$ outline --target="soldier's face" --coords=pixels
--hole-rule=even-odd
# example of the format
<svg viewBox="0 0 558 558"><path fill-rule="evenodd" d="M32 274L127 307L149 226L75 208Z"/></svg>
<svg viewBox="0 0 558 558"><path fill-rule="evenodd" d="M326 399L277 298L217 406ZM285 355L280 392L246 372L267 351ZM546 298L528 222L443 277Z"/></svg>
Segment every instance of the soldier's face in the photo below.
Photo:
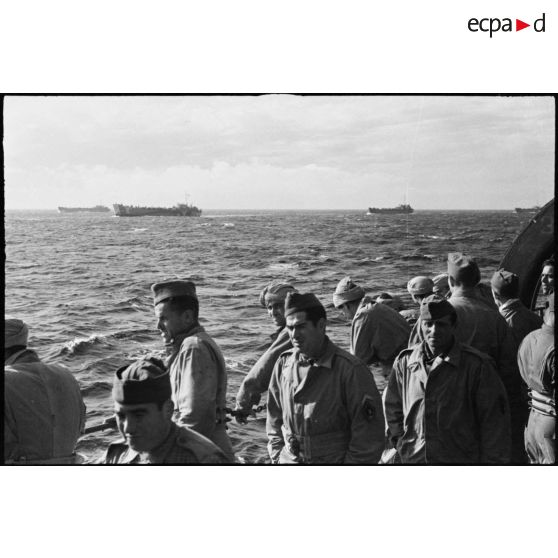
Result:
<svg viewBox="0 0 558 558"><path fill-rule="evenodd" d="M554 292L554 267L548 265L543 268L541 276L541 281L542 293L546 295L550 294Z"/></svg>
<svg viewBox="0 0 558 558"><path fill-rule="evenodd" d="M125 405L115 402L115 412L119 430L125 439L130 448L139 452L148 452L154 449L164 441L168 434L171 423L171 414L169 414L169 403L172 407L172 402L166 401L161 408L155 403L150 403L130 405Z"/></svg>
<svg viewBox="0 0 558 558"><path fill-rule="evenodd" d="M421 320L421 327L424 338L429 348L433 355L438 355L444 352L450 347L454 332L454 325L451 316L444 316L443 318L436 320Z"/></svg>
<svg viewBox="0 0 558 558"><path fill-rule="evenodd" d="M192 324L192 312L189 310L179 311L172 308L169 303L163 302L155 306L155 315L157 322L157 329L160 331L165 343L171 343L174 337L188 330Z"/></svg>
<svg viewBox="0 0 558 558"><path fill-rule="evenodd" d="M274 303L268 303L267 308L268 314L276 326L281 327L285 327L284 306L284 302L276 302Z"/></svg>
<svg viewBox="0 0 558 558"><path fill-rule="evenodd" d="M302 311L287 316L286 321L286 326L290 336L291 341L294 347L299 350L302 355L310 358L319 356L320 348L321 350L325 337L325 328L326 322L324 318L320 319L316 325L307 319L306 312Z"/></svg>

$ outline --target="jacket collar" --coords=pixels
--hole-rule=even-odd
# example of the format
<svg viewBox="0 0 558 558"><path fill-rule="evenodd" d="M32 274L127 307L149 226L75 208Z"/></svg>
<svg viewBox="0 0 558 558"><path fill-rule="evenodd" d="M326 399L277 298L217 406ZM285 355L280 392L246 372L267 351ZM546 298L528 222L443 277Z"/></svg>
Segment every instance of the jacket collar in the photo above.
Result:
<svg viewBox="0 0 558 558"><path fill-rule="evenodd" d="M336 350L335 346L326 335L326 344L325 349L321 356L316 359L307 360L312 362L312 366L317 367L322 367L332 369L333 365L333 358L335 354ZM307 361L301 354L299 350L295 348L295 357L298 362Z"/></svg>
<svg viewBox="0 0 558 558"><path fill-rule="evenodd" d="M169 433L163 442L158 446L149 452L146 453L148 463L162 463L164 459L172 447L176 438L178 428L175 423L172 423ZM128 446L125 462L129 463L135 460L142 461L142 454Z"/></svg>
<svg viewBox="0 0 558 558"><path fill-rule="evenodd" d="M30 349L25 348L15 353L5 360L5 366L10 366L17 363L41 362L36 352Z"/></svg>
<svg viewBox="0 0 558 558"><path fill-rule="evenodd" d="M181 345L184 340L189 337L205 331L202 325L197 325L192 328L186 332L179 334L174 337L172 342L166 345L167 351L174 352L179 350Z"/></svg>
<svg viewBox="0 0 558 558"><path fill-rule="evenodd" d="M430 369L431 371L443 363L449 364L458 369L461 357L461 350L459 342L454 338L454 342L449 352L445 355L436 357L433 361ZM424 364L429 353L426 348L426 343L424 340L415 350L416 361L420 362L422 366Z"/></svg>
<svg viewBox="0 0 558 558"><path fill-rule="evenodd" d="M504 303L500 306L500 310L503 311L508 310L512 310L517 308L521 305L521 301L518 299L509 299Z"/></svg>

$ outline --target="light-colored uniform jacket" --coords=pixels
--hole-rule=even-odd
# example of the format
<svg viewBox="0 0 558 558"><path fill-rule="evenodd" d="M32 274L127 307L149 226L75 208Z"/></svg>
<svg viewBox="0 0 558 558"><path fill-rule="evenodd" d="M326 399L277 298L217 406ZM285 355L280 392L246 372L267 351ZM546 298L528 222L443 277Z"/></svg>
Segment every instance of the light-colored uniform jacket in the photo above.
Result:
<svg viewBox="0 0 558 558"><path fill-rule="evenodd" d="M400 351L406 347L411 329L405 318L392 308L385 304L380 304L365 296L361 301L352 321L350 343L350 352L368 365L378 361L384 363L391 364Z"/></svg>
<svg viewBox="0 0 558 558"><path fill-rule="evenodd" d="M4 457L7 463L14 462L27 462L70 463L75 462L74 449L85 424L85 407L80 391L79 384L70 371L60 365L42 363L34 351L26 349L12 355L5 363L4 388Z"/></svg>
<svg viewBox="0 0 558 558"><path fill-rule="evenodd" d="M509 408L504 388L491 359L479 351L455 341L453 347L445 358L437 357L433 362L428 373L424 359L424 343L405 350L396 359L386 392L385 407L388 434L403 463L507 463L510 459L511 436Z"/></svg>
<svg viewBox="0 0 558 558"><path fill-rule="evenodd" d="M196 432L185 427L180 427L173 423L170 432L162 444L148 453L141 454L131 448L124 442L110 444L103 462L107 464L225 464L231 462L217 446L207 438Z"/></svg>
<svg viewBox="0 0 558 558"><path fill-rule="evenodd" d="M173 352L167 361L169 367L173 401L175 406L175 419L177 423L193 429L212 441L223 450L226 455L232 459L233 455L232 447L226 431L226 399L227 379L226 366L222 353L213 339L207 334L202 326L197 326L184 335L177 336L174 343Z"/></svg>
<svg viewBox="0 0 558 558"><path fill-rule="evenodd" d="M532 463L547 464L555 463L556 425L556 407L555 396L556 382L554 328L544 323L541 328L532 332L527 335L520 346L518 354L518 362L521 375L528 387L531 401L531 411L525 437L526 450Z"/></svg>
<svg viewBox="0 0 558 558"><path fill-rule="evenodd" d="M381 400L372 376L367 368L359 359L339 348L328 339L325 353L311 366L304 361L297 349L290 349L280 356L275 366L268 392L267 419L268 450L273 463L378 463L384 447L384 421ZM301 382L299 367L309 367L307 375Z"/></svg>
<svg viewBox="0 0 558 558"><path fill-rule="evenodd" d="M287 328L281 328L274 337L273 343L260 357L246 376L239 389L236 399L237 409L250 411L254 405L258 405L262 393L268 389L274 366L280 354L293 347Z"/></svg>

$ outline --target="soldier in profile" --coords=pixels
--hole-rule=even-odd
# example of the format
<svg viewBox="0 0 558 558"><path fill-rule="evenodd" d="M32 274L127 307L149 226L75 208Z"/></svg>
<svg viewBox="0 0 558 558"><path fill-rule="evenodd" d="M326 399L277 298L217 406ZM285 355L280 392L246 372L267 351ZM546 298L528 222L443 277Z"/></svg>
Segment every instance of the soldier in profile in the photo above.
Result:
<svg viewBox="0 0 558 558"><path fill-rule="evenodd" d="M120 368L115 374L112 393L118 428L125 441L110 444L103 462L107 464L222 464L231 462L223 452L207 438L190 429L176 425L172 420L174 406L171 397L172 392L169 374L161 360L150 357Z"/></svg>
<svg viewBox="0 0 558 558"><path fill-rule="evenodd" d="M207 437L223 450L232 461L234 457L232 446L226 431L226 403L227 373L224 358L218 345L199 323L199 304L195 284L191 281L173 280L152 285L155 313L158 328L165 342L167 353L166 365L169 370L176 421L180 425L186 426Z"/></svg>

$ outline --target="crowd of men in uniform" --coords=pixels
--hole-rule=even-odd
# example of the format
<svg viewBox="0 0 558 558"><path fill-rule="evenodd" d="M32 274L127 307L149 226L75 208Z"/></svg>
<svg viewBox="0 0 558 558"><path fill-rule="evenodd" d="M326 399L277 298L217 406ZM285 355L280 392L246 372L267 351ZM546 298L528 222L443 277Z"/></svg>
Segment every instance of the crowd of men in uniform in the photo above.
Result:
<svg viewBox="0 0 558 558"><path fill-rule="evenodd" d="M400 299L388 293L369 298L362 287L345 276L333 292L333 304L351 323L349 352L339 347L328 338L326 308L314 293L301 293L290 283L274 282L261 291L260 301L277 328L271 343L246 376L238 392L233 413L238 423L245 424L266 391L268 451L271 463L338 464L402 463L407 464L490 464L555 463L554 259L544 261L540 283L545 304L537 314L519 301L519 277L503 268L494 273L489 286L482 283L476 260L461 253L449 253L446 274L414 277L407 285L415 307L403 310ZM119 368L114 374L112 394L116 423L123 440L109 445L102 463L233 464L234 452L226 430L227 369L219 346L199 323L199 300L193 281L169 281L152 285L155 317L166 347L167 358L145 357ZM78 463L75 446L85 426L85 410L78 383L70 371L59 365L43 363L28 345L28 326L19 319L5 319L4 462L15 464Z"/></svg>

